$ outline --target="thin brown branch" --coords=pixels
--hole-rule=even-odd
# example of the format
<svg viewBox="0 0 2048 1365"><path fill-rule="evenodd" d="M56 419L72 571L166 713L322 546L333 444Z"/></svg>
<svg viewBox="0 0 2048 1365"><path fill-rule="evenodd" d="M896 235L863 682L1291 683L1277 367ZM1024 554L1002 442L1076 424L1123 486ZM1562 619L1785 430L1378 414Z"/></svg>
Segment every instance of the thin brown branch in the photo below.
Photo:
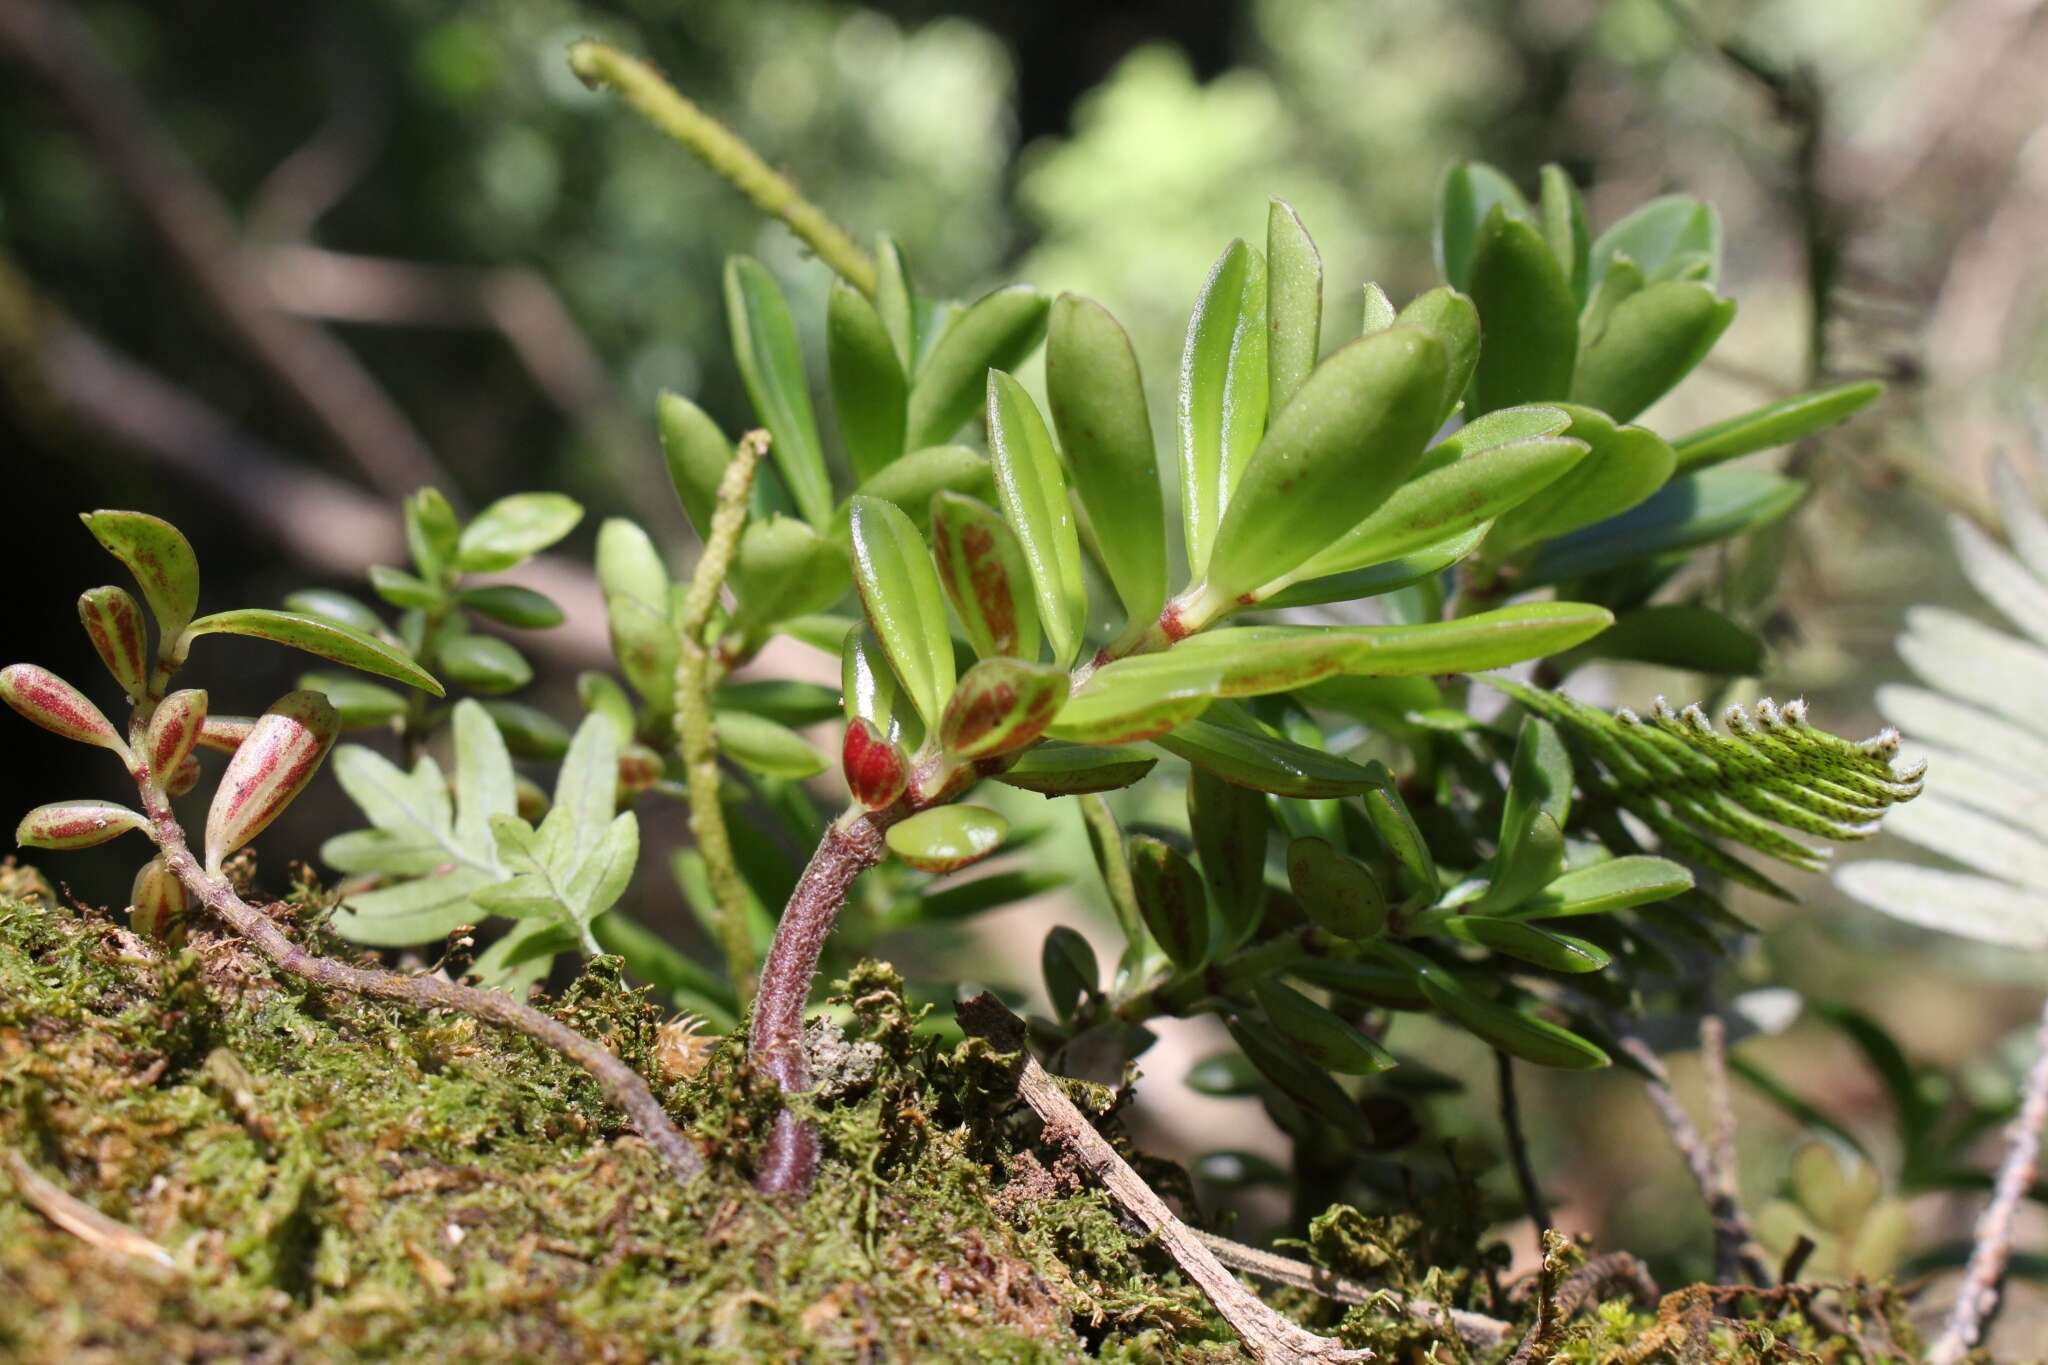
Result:
<svg viewBox="0 0 2048 1365"><path fill-rule="evenodd" d="M704 1162L694 1146L672 1121L644 1079L605 1047L543 1012L505 994L453 983L437 976L409 976L377 968L354 966L313 954L292 940L265 912L243 901L226 879L208 874L191 852L163 789L145 770L137 773L138 787L161 857L195 900L264 955L280 972L313 987L398 1002L424 1011L449 1010L518 1033L563 1056L587 1072L626 1115L680 1183L700 1175Z"/></svg>
<svg viewBox="0 0 2048 1365"><path fill-rule="evenodd" d="M415 429L352 354L323 332L276 309L240 256L240 235L228 207L163 133L131 83L107 61L90 32L68 6L31 0L0 0L0 51L34 74L84 134L93 153L139 210L230 336L280 392L387 495L400 496L428 482L449 486L445 473Z"/></svg>
<svg viewBox="0 0 2048 1365"><path fill-rule="evenodd" d="M107 1216L39 1174L17 1151L5 1151L5 1167L21 1197L59 1228L98 1249L174 1270L179 1268L168 1250L130 1227Z"/></svg>
<svg viewBox="0 0 2048 1365"><path fill-rule="evenodd" d="M1522 1125L1512 1060L1506 1053L1495 1049L1498 1105L1503 1130L1525 1209L1534 1226L1539 1249L1554 1224L1529 1152L1526 1134Z"/></svg>
<svg viewBox="0 0 2048 1365"><path fill-rule="evenodd" d="M1672 1089L1669 1074L1658 1055L1641 1038L1623 1032L1620 1036L1620 1048L1645 1071L1645 1090L1687 1166L1707 1207L1713 1228L1717 1269L1725 1263L1730 1276L1737 1267L1759 1286L1770 1282L1741 1203L1720 1187L1711 1150Z"/></svg>
<svg viewBox="0 0 2048 1365"><path fill-rule="evenodd" d="M1057 1083L1026 1051L1022 1022L991 995L983 994L956 1007L959 1020L969 1034L987 1038L1002 1050L1022 1053L1019 1094L1043 1122L1045 1139L1063 1146L1104 1186L1118 1206L1147 1229L1186 1276L1195 1283L1242 1340L1250 1355L1264 1363L1371 1360L1372 1352L1350 1348L1291 1323L1249 1292L1217 1257L1202 1237L1182 1222L1074 1106Z"/></svg>
<svg viewBox="0 0 2048 1365"><path fill-rule="evenodd" d="M1996 1308L2014 1236L2016 1217L2037 1172L2044 1124L2048 1124L2048 1004L2044 1008L2036 1039L2036 1055L2027 1077L2020 1110L2007 1131L2008 1147L1995 1182L1992 1199L1977 1224L1974 1245L1957 1299L1944 1329L1926 1358L1930 1365L1955 1365L1980 1342L1986 1322Z"/></svg>
<svg viewBox="0 0 2048 1365"><path fill-rule="evenodd" d="M1713 1199L1722 1207L1740 1209L1740 1192L1735 1119L1727 1063L1725 1021L1711 1010L1702 1017L1699 1029L1701 1065L1705 1084L1707 1109L1711 1119L1709 1154L1713 1176ZM1740 1246L1718 1235L1716 1241L1716 1274L1721 1283L1734 1279Z"/></svg>

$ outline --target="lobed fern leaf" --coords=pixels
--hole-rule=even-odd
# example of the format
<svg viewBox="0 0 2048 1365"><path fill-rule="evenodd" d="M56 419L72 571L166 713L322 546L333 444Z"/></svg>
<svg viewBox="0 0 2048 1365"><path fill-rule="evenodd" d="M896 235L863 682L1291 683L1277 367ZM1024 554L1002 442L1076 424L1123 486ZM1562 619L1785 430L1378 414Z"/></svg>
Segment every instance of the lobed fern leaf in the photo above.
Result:
<svg viewBox="0 0 2048 1365"><path fill-rule="evenodd" d="M1555 724L1582 758L1580 784L1636 815L1674 853L1738 883L1789 900L1777 883L1721 845L1737 844L1803 870L1821 870L1829 853L1793 836L1840 842L1868 838L1888 809L1920 795L1924 763L1895 771L1899 734L1891 728L1866 741L1849 741L1808 723L1802 700L1779 708L1766 698L1751 711L1731 706L1721 715L1726 731L1717 730L1698 704L1675 711L1659 696L1646 718L1627 708L1609 712L1552 692L1489 675L1484 681Z"/></svg>
<svg viewBox="0 0 2048 1365"><path fill-rule="evenodd" d="M2001 464L1994 473L1995 490L2013 550L2009 551L1961 516L1951 519L1951 539L1966 577L1991 605L2021 631L2023 639L1941 607L1913 607L1898 643L1898 653L1924 684L1880 687L1876 704L1888 720L1907 727L1942 775L1940 785L1890 825L1893 832L1967 870L1876 859L1860 860L1838 869L1835 882L1852 897L1896 918L1991 943L2028 948L2048 947L2048 777L2048 722L2042 718L2048 696L2048 523L2008 465Z"/></svg>

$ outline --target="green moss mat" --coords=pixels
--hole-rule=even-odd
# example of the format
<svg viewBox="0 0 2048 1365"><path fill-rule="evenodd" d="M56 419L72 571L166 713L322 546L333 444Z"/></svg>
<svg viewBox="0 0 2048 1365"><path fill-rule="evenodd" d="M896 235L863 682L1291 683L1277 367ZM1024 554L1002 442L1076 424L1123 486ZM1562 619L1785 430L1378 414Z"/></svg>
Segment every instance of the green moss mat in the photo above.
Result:
<svg viewBox="0 0 2048 1365"><path fill-rule="evenodd" d="M0 1151L169 1252L176 1270L108 1251L61 1229L23 1198L0 1163L0 1360L68 1362L209 1359L617 1360L1226 1361L1243 1355L1197 1294L1051 1153L1029 1150L1035 1128L1013 1103L1007 1069L978 1042L946 1050L918 1033L887 968L865 967L843 988L851 1029L820 1050L831 1078L816 1108L829 1154L816 1195L797 1207L760 1200L745 1181L744 1159L776 1101L746 1079L727 1044L711 1045L666 1097L711 1158L710 1175L683 1189L619 1122L581 1072L533 1046L471 1022L284 986L242 946L202 932L168 954L107 921L30 900L0 900ZM600 958L555 1009L650 1076L660 1075L658 1011ZM1569 1329L1558 1359L1598 1360L1636 1342L1661 1359L1795 1359L1743 1329L1716 1325L1714 1355L1669 1354L1656 1344L1656 1316L1611 1304ZM1415 1359L1412 1326L1295 1298L1287 1306L1393 1359ZM1778 1339L1833 1361L1875 1360L1789 1316L1772 1324Z"/></svg>

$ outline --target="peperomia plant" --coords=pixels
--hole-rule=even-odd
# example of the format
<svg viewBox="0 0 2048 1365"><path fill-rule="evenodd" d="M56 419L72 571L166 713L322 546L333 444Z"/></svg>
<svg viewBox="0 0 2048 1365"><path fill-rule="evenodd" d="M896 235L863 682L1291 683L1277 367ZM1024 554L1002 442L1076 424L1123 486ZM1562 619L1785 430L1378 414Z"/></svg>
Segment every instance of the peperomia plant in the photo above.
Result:
<svg viewBox="0 0 2048 1365"><path fill-rule="evenodd" d="M129 772L141 809L96 799L56 801L28 812L15 832L23 846L62 850L91 848L137 831L157 848L136 875L131 896L137 930L174 938L187 911L203 909L263 952L279 969L313 986L457 1010L525 1034L582 1065L624 1109L681 1180L694 1177L703 1162L639 1076L602 1046L507 994L323 959L296 944L263 910L246 903L227 874L227 862L290 805L316 774L342 727L339 709L317 690L291 691L257 717L212 715L206 691L169 688L195 640L210 634L244 635L296 647L320 658L441 696L444 688L405 649L328 616L248 608L198 616L200 573L190 542L169 523L141 512L102 510L83 515L87 528L133 575L156 622L155 648L140 604L116 585L91 589L79 598L80 619L97 652L130 704L124 733L75 686L39 666L18 663L0 670L0 700L46 731L112 752ZM472 701L456 707L461 833L440 830L444 852L477 852L487 838L503 844L502 912L564 922L580 931L617 896L638 852L632 816L610 817L615 771L597 725L585 758L565 765L564 793L538 832L512 815L511 775L497 731ZM194 855L172 802L199 782L201 747L230 754L210 803L201 854ZM378 790L379 809L414 816L447 808L447 792L422 767L415 780ZM422 831L394 817L379 835L421 856Z"/></svg>
<svg viewBox="0 0 2048 1365"><path fill-rule="evenodd" d="M1003 847L1005 817L965 798L985 780L1078 801L1126 944L1110 977L1069 930L1047 937L1043 964L1056 1018L1036 1023L1039 1041L1110 1071L1147 1046L1149 1018L1216 1013L1251 1066L1244 1079L1300 1142L1370 1150L1372 1084L1333 1080L1390 1068L1389 1011L1429 1011L1513 1057L1551 1067L1605 1066L1610 1023L1684 983L1669 933L1714 950L1741 928L1713 893L1723 879L1776 889L1725 844L1810 868L1819 854L1784 831L1851 840L1919 787L1891 766L1895 737L1854 745L1807 726L1802 707L1731 710L1723 735L1696 709L1607 717L1543 685L1592 657L1637 658L1731 676L1756 670L1761 647L1681 577L1691 551L1757 531L1800 501L1796 479L1723 463L1820 432L1876 396L1870 383L1808 394L1669 440L1635 420L1705 359L1735 310L1716 290L1721 228L1712 208L1680 195L1650 202L1594 236L1570 179L1549 167L1533 205L1498 171L1466 164L1446 176L1435 241L1444 283L1399 306L1368 283L1355 335L1325 355L1321 256L1293 210L1274 200L1263 246L1231 242L1201 288L1186 331L1164 478L1139 360L1115 317L1093 300L1004 289L965 309L927 304L886 238L874 258L740 173L734 180L791 223L837 271L825 325L829 381L854 490L837 504L789 309L764 269L744 259L727 268L727 298L741 370L777 463L739 539L735 607L693 645L738 662L778 630L840 649L846 724L841 768L853 797L795 880L772 861L745 876L758 903L785 900L750 1019L753 1059L789 1091L809 1087L802 1022L814 971L856 876L884 862L943 876ZM662 422L680 495L700 530L731 445L695 406L670 398ZM1144 779L1162 751L1186 764L1187 823L1127 836L1101 794ZM571 63L691 142L673 92L629 58L583 43ZM818 1159L814 1135L785 1113L757 1173L765 1190L806 1188ZM1499 682L1509 713L1476 707L1464 676L1537 660L1557 661L1542 683ZM1283 609L1369 600L1384 624L1304 624ZM813 615L837 605L842 543L862 615L844 625ZM1045 325L1045 407L1016 378ZM953 443L978 409L985 415L988 458Z"/></svg>

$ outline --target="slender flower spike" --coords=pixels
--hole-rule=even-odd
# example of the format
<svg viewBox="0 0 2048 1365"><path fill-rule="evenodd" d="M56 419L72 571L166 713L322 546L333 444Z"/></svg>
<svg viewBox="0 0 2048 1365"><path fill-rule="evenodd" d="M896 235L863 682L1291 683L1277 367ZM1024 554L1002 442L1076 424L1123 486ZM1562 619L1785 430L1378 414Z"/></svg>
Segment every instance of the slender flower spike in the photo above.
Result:
<svg viewBox="0 0 2048 1365"><path fill-rule="evenodd" d="M102 662L132 701L140 701L146 689L148 668L147 631L141 607L131 594L116 586L102 586L80 595L78 606L81 622Z"/></svg>
<svg viewBox="0 0 2048 1365"><path fill-rule="evenodd" d="M109 749L128 760L128 748L103 713L74 687L50 671L34 665L16 664L0 670L0 696L12 709L42 728L76 741Z"/></svg>
<svg viewBox="0 0 2048 1365"><path fill-rule="evenodd" d="M89 848L105 843L128 831L147 828L147 820L140 814L117 803L97 800L79 800L47 804L36 808L22 819L16 830L16 842L22 846L58 850L71 850Z"/></svg>
<svg viewBox="0 0 2048 1365"><path fill-rule="evenodd" d="M152 777L168 787L192 752L207 718L208 696L203 690L187 689L172 693L159 704L149 724L144 754Z"/></svg>
<svg viewBox="0 0 2048 1365"><path fill-rule="evenodd" d="M339 728L338 714L323 695L309 690L287 694L264 713L235 752L220 782L209 814L205 842L207 871L217 875L226 857L244 846L282 812L306 786L333 743Z"/></svg>
<svg viewBox="0 0 2048 1365"><path fill-rule="evenodd" d="M197 746L218 752L232 754L236 752L258 722L256 717L207 715L203 719L197 740Z"/></svg>
<svg viewBox="0 0 2048 1365"><path fill-rule="evenodd" d="M167 940L176 931L189 903L184 887L159 856L145 863L136 875L132 886L129 906L132 926L138 934Z"/></svg>
<svg viewBox="0 0 2048 1365"><path fill-rule="evenodd" d="M854 799L867 809L882 809L892 804L903 794L908 780L909 760L901 747L890 740L865 718L856 717L848 724L842 750L843 771Z"/></svg>

